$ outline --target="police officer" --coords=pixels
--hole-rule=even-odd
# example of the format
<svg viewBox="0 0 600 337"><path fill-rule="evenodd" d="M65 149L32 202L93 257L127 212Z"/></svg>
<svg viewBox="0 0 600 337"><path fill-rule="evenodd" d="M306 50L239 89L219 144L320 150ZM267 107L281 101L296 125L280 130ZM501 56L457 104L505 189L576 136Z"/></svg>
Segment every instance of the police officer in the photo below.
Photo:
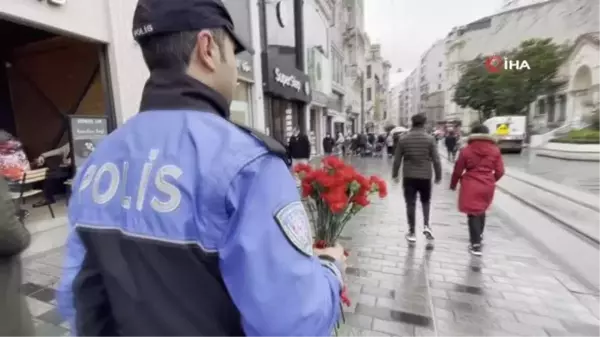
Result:
<svg viewBox="0 0 600 337"><path fill-rule="evenodd" d="M66 258L58 296L59 308L77 335L329 335L339 318L344 256L341 246L317 251L313 249L309 223L294 181L284 160L282 145L259 133L238 127L229 121L229 109L237 79L235 54L248 49L235 34L231 17L220 0L139 0L133 20L133 34L141 47L150 75L143 92L140 113L104 139L81 168L74 182L69 211L70 230L66 251Z"/></svg>

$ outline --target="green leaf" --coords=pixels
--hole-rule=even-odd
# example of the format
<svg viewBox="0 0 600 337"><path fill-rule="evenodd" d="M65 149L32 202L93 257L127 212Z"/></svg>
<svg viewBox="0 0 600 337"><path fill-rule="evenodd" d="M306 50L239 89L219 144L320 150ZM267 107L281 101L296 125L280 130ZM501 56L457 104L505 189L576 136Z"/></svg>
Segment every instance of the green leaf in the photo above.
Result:
<svg viewBox="0 0 600 337"><path fill-rule="evenodd" d="M558 45L550 39L529 39L521 42L520 46L510 51L502 51L495 54L512 60L527 61L531 69L511 70L504 70L497 73L490 73L485 67L485 57L481 55L462 65L462 74L455 88L453 100L458 106L478 111L480 120L483 121L495 115L519 115L526 114L530 104L536 100L538 96L555 92L564 86L566 82L555 79L559 69L570 53L570 48L565 45Z"/></svg>

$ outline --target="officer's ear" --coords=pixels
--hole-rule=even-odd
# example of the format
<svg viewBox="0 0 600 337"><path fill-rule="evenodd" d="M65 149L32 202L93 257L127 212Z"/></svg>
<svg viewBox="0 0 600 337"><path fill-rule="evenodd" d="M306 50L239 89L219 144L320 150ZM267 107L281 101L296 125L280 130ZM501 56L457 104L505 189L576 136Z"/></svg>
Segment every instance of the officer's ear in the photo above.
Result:
<svg viewBox="0 0 600 337"><path fill-rule="evenodd" d="M216 59L220 58L220 51L218 46L215 40L215 38L210 30L202 30L197 34L196 39L196 47L195 51L198 61L207 69L213 73L216 69L218 60Z"/></svg>

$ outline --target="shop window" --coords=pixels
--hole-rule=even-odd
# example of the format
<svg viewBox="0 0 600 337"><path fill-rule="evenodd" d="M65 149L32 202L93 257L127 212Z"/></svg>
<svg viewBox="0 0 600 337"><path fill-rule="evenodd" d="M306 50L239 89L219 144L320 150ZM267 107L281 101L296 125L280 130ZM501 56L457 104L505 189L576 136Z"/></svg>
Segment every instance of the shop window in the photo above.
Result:
<svg viewBox="0 0 600 337"><path fill-rule="evenodd" d="M231 104L230 109L231 114L230 119L235 122L250 126L253 120L251 96L250 92L251 88L249 84L245 82L238 82L235 90L233 99Z"/></svg>

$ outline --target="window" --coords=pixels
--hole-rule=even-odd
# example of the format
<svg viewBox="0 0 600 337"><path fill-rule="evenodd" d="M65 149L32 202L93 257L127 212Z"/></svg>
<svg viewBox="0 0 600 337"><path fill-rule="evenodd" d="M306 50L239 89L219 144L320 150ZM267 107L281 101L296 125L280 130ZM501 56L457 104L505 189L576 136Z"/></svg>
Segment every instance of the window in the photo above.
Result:
<svg viewBox="0 0 600 337"><path fill-rule="evenodd" d="M250 87L247 83L243 82L238 82L234 94L233 100L231 103L230 110L231 114L230 119L236 122L240 123L244 125L251 125L253 120L252 111Z"/></svg>
<svg viewBox="0 0 600 337"><path fill-rule="evenodd" d="M442 74L440 74L442 73L438 74L438 78L441 79L442 78Z"/></svg>
<svg viewBox="0 0 600 337"><path fill-rule="evenodd" d="M370 86L369 88L365 89L367 90L366 93L366 99L368 102L372 100L372 94Z"/></svg>
<svg viewBox="0 0 600 337"><path fill-rule="evenodd" d="M441 90L442 89L442 85L440 84L438 84L438 90Z"/></svg>
<svg viewBox="0 0 600 337"><path fill-rule="evenodd" d="M371 65L367 65L367 71L366 69L367 75L367 79L370 79L372 75L371 72L372 72Z"/></svg>
<svg viewBox="0 0 600 337"><path fill-rule="evenodd" d="M338 51L333 48L331 48L331 53L332 75L332 81L337 84L342 85L343 83L344 70L343 67L343 58Z"/></svg>
<svg viewBox="0 0 600 337"><path fill-rule="evenodd" d="M442 63L441 60L438 64L439 67L442 67Z"/></svg>

